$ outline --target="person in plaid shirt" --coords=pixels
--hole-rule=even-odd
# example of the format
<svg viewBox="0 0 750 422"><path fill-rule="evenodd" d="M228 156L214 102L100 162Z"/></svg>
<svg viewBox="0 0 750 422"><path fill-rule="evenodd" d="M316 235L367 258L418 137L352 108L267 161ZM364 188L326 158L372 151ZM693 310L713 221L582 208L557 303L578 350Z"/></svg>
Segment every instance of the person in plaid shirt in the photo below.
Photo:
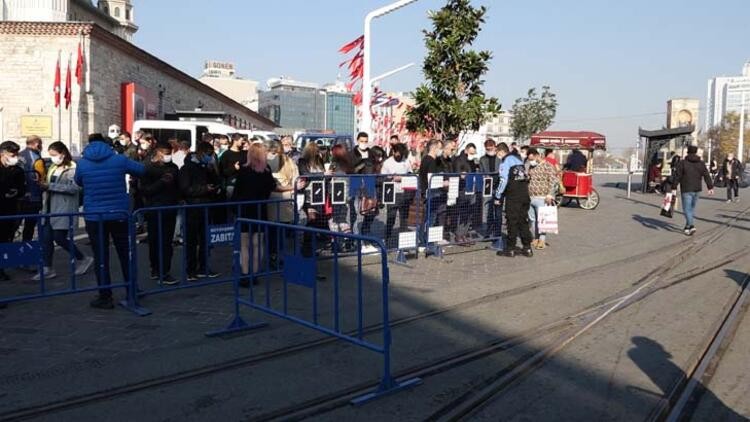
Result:
<svg viewBox="0 0 750 422"><path fill-rule="evenodd" d="M529 192L531 199L529 211L529 218L531 229L534 239L532 242L532 246L539 250L546 248L546 233L540 233L538 229L537 218L539 208L548 205L554 204L554 198L559 186L559 181L556 168L548 161L543 158L535 148L530 148L528 152L528 159L530 179L529 188Z"/></svg>

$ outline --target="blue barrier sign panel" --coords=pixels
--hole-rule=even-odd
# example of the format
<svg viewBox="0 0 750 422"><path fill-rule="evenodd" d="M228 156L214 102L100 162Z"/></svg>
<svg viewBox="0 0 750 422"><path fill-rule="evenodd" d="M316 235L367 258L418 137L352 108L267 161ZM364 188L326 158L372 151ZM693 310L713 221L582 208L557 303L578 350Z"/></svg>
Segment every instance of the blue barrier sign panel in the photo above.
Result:
<svg viewBox="0 0 750 422"><path fill-rule="evenodd" d="M0 243L0 268L10 268L22 266L38 266L41 258L41 251L40 242L36 241L32 241L30 242L8 243Z"/></svg>
<svg viewBox="0 0 750 422"><path fill-rule="evenodd" d="M311 288L316 284L316 272L315 257L306 257L299 255L286 255L284 258L284 268L283 275L285 280L289 283Z"/></svg>
<svg viewBox="0 0 750 422"><path fill-rule="evenodd" d="M216 225L209 227L209 243L213 245L232 244L234 240L234 225Z"/></svg>

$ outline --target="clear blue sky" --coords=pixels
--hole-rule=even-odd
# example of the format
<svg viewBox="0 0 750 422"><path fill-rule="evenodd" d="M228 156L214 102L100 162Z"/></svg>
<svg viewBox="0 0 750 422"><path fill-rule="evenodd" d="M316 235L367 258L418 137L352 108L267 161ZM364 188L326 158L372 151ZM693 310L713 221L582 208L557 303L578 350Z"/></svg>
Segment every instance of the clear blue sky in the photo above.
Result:
<svg viewBox="0 0 750 422"><path fill-rule="evenodd" d="M510 109L515 98L524 95L528 88L548 84L557 93L560 105L554 128L596 130L608 135L612 147L629 147L636 139L638 126L656 128L666 124L666 115L633 116L666 111L666 100L671 97L697 97L704 106L708 77L739 74L743 63L750 58L749 0L631 0L615 2L596 0L530 0L526 1L474 0L489 7L487 20L476 47L493 51L494 56L487 79L486 93L499 97L505 109ZM342 57L336 52L340 46L361 34L365 13L391 0L202 0L134 0L136 21L140 27L135 43L190 74L198 76L206 59L235 61L240 76L263 82L280 74L299 80L323 83L335 80ZM374 76L412 61L420 65L425 51L421 31L430 24L426 12L441 7L443 0L422 0L375 22L373 37ZM386 90L411 91L423 80L419 65L382 83ZM705 119L701 110L700 123Z"/></svg>

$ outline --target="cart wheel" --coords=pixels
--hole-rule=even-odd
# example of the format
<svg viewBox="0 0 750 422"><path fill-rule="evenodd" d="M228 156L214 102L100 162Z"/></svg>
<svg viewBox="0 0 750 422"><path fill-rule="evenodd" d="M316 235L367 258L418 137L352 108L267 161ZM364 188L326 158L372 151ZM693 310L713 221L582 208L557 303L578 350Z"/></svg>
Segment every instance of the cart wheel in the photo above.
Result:
<svg viewBox="0 0 750 422"><path fill-rule="evenodd" d="M554 201L555 201L555 205L558 207L562 206L562 201L563 203L564 198L562 194L558 194L557 196L556 194Z"/></svg>
<svg viewBox="0 0 750 422"><path fill-rule="evenodd" d="M599 204L600 198L598 192L593 188L588 197L584 200L579 203L582 209L588 210L592 210L596 208Z"/></svg>

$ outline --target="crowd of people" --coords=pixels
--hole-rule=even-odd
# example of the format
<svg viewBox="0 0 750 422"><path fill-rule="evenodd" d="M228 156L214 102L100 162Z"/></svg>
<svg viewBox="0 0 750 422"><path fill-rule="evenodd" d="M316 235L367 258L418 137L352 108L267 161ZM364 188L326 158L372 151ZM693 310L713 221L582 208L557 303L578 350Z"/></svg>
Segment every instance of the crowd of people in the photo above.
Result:
<svg viewBox="0 0 750 422"><path fill-rule="evenodd" d="M533 250L546 248L546 236L536 225L539 208L552 204L559 188L560 166L550 152L487 140L480 158L475 144L468 144L459 152L457 141L430 140L421 151L411 150L394 135L384 147L373 146L367 133L358 133L355 145L326 145L311 141L299 152L290 137L268 142L236 135L207 135L193 147L188 141L176 139L157 140L150 134L121 132L112 126L107 136L91 134L81 156L75 160L64 143L55 142L47 146L48 159L42 159L43 143L38 137L27 138L25 150L11 140L0 144L0 196L0 216L31 215L22 221L12 219L0 225L0 243L12 242L21 226L21 240L32 241L37 230L45 263L34 279L57 277L53 264L55 243L75 260L74 274L83 275L93 267L98 284L103 287L91 305L98 308L113 308L110 269L110 244L115 247L124 281L129 277L130 213L138 211L138 230L148 245L151 279L167 285L178 283L171 270L175 245L184 244L187 281L218 277L210 268L206 225L228 223L234 216L301 224L333 231L370 235L376 217L385 211L383 237L390 246L410 226L444 226L446 239L465 246L479 239L501 239L503 213L507 222L507 245L500 254L533 256ZM347 195L344 202L316 204L307 185L318 177L329 183L337 176L375 175L377 194ZM265 244L258 233L244 231L241 236L243 285L249 283L251 244L254 251ZM470 173L483 173L492 179L492 195L468 195L464 190ZM441 187L429 186L431 174L447 174L460 180L458 199L448 201L448 177ZM81 251L73 240L80 206L92 253ZM396 184L395 199L387 204L379 203L384 179ZM414 221L412 208L430 209L428 221ZM233 203L273 199L286 200L261 206L237 205ZM586 166L586 157L571 157L565 168ZM298 212L294 207L295 192L306 192ZM270 262L278 262L276 242L270 242ZM407 185L404 177L412 177L420 183ZM302 248L311 247L308 235ZM39 213L56 215L49 218L39 217ZM8 279L8 275L0 270L0 278Z"/></svg>

